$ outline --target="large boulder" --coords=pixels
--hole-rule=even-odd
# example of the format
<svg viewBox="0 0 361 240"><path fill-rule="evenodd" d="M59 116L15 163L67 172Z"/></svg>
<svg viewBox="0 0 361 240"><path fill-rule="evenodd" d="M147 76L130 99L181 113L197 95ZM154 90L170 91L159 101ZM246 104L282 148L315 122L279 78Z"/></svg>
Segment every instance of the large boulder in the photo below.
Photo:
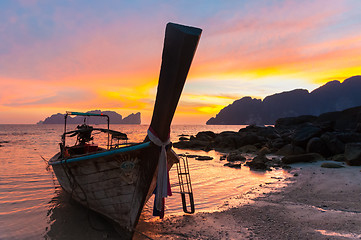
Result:
<svg viewBox="0 0 361 240"><path fill-rule="evenodd" d="M240 147L238 150L239 152L248 153L256 152L258 150L256 146L252 145L247 145Z"/></svg>
<svg viewBox="0 0 361 240"><path fill-rule="evenodd" d="M317 117L316 116L308 115L301 115L303 116L293 117L289 117L277 119L275 124L275 128L278 130L281 130L288 129L286 130L295 129L302 125L306 123L311 123L317 119Z"/></svg>
<svg viewBox="0 0 361 240"><path fill-rule="evenodd" d="M247 133L249 134L244 134L240 135L240 137L239 141L240 147L242 146L249 145L253 145L259 143L263 141L257 134L251 133Z"/></svg>
<svg viewBox="0 0 361 240"><path fill-rule="evenodd" d="M301 147L290 144L288 144L284 146L276 152L277 155L286 156L295 155L304 154L305 152L306 151L302 148Z"/></svg>
<svg viewBox="0 0 361 240"><path fill-rule="evenodd" d="M313 137L315 138L310 139L307 144L306 148L306 152L311 153L318 153L325 157L328 157L332 155L332 154L328 148L326 144L322 139L318 137Z"/></svg>
<svg viewBox="0 0 361 240"><path fill-rule="evenodd" d="M272 149L275 149L276 150L281 148L287 144L289 142L287 142L282 138L281 137L274 139L270 140L267 142L267 146Z"/></svg>
<svg viewBox="0 0 361 240"><path fill-rule="evenodd" d="M175 148L182 149L205 149L209 144L209 142L207 141L193 140L189 140L191 141L181 141L173 143L173 145Z"/></svg>
<svg viewBox="0 0 361 240"><path fill-rule="evenodd" d="M319 135L323 132L322 131L319 127L312 125L314 124L307 123L309 124L304 124L296 129L294 134L293 137L293 143L298 146L305 148L308 142L311 138L321 136Z"/></svg>
<svg viewBox="0 0 361 240"><path fill-rule="evenodd" d="M347 143L345 147L345 151L346 163L351 166L361 166L361 143Z"/></svg>
<svg viewBox="0 0 361 240"><path fill-rule="evenodd" d="M265 157L267 156L256 156L253 160L246 163L246 165L250 167L251 170L270 170L270 169L267 164L267 162L270 160Z"/></svg>
<svg viewBox="0 0 361 240"><path fill-rule="evenodd" d="M259 137L254 133L245 133L227 132L223 132L219 134L218 134L216 138L214 140L214 148L223 149L237 149L243 146L248 145L260 144L260 143L265 141Z"/></svg>
<svg viewBox="0 0 361 240"><path fill-rule="evenodd" d="M246 161L246 159L240 152L234 151L232 152L230 152L227 157L227 161L231 162L240 161Z"/></svg>
<svg viewBox="0 0 361 240"><path fill-rule="evenodd" d="M227 162L229 163L224 164L224 166L227 166L231 168L236 168L240 169L242 165L241 163Z"/></svg>
<svg viewBox="0 0 361 240"><path fill-rule="evenodd" d="M239 132L240 133L253 133L257 135L258 136L268 139L273 139L279 137L280 137L278 133L274 127L270 126L264 126L250 125L245 128L240 129Z"/></svg>
<svg viewBox="0 0 361 240"><path fill-rule="evenodd" d="M359 142L361 142L361 133L353 132L339 132L341 133L337 133L336 135L339 140L344 143Z"/></svg>
<svg viewBox="0 0 361 240"><path fill-rule="evenodd" d="M282 158L282 163L287 164L299 163L304 162L313 162L325 159L319 154L315 153L305 153L307 154L294 155L290 156L286 156Z"/></svg>
<svg viewBox="0 0 361 240"><path fill-rule="evenodd" d="M241 137L236 134L219 134L215 139L213 143L214 148L219 149L236 149L240 147L241 146L240 142Z"/></svg>
<svg viewBox="0 0 361 240"><path fill-rule="evenodd" d="M357 129L357 125L361 122L361 106L357 106L359 107L354 107L346 109L342 111L330 112L325 113L320 115L315 122L320 122L331 121L334 123L334 127L335 129L340 131L349 130L355 130Z"/></svg>
<svg viewBox="0 0 361 240"><path fill-rule="evenodd" d="M205 141L212 141L216 136L216 134L214 132L210 131L201 131L203 132L198 132L196 136L197 141L198 140Z"/></svg>
<svg viewBox="0 0 361 240"><path fill-rule="evenodd" d="M331 153L331 155L334 155L343 153L345 149L345 144L339 140L336 134L332 132L326 132L320 137L323 142L324 142Z"/></svg>

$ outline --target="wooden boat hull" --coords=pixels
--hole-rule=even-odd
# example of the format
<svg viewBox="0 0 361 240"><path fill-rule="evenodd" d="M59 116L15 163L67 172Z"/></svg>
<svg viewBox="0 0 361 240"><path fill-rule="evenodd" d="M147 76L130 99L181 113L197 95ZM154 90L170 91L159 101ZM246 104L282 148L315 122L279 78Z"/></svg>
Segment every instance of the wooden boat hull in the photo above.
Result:
<svg viewBox="0 0 361 240"><path fill-rule="evenodd" d="M56 154L49 162L53 169L60 184L76 201L116 222L120 227L130 232L133 232L145 203L153 192L156 185L158 156L159 158L160 148L148 142L134 146L92 154L84 155L77 157L63 160L59 159L60 153ZM173 164L177 159L173 151L168 151L168 168L170 169Z"/></svg>

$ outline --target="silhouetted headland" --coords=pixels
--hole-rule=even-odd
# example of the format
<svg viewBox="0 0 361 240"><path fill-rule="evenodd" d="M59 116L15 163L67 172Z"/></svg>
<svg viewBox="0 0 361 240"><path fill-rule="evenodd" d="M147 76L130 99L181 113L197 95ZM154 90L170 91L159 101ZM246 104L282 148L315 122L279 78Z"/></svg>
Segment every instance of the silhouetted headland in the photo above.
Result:
<svg viewBox="0 0 361 240"><path fill-rule="evenodd" d="M215 117L208 120L206 125L239 125L262 124L274 124L277 119L285 117L293 117L303 115L319 115L326 112L340 111L349 108L355 107L361 105L361 76L355 76L346 79L341 83L337 80L331 81L320 87L310 92L304 89L297 89L268 96L262 100L249 97L245 97L234 102L221 110Z"/></svg>
<svg viewBox="0 0 361 240"><path fill-rule="evenodd" d="M110 124L141 124L141 114L140 112L133 114L135 113L133 113L128 116L124 118L121 117L123 116L114 111L110 111L92 110L93 111L89 111L86 113L104 114L109 116L110 118ZM64 118L65 114L58 113L56 114L51 115L53 116L48 117L43 121L39 121L38 124L64 124ZM80 116L75 116L77 117L68 117L67 123L71 124L79 124L83 123L83 121L84 117ZM91 124L106 124L106 119L102 118L89 117L88 123Z"/></svg>

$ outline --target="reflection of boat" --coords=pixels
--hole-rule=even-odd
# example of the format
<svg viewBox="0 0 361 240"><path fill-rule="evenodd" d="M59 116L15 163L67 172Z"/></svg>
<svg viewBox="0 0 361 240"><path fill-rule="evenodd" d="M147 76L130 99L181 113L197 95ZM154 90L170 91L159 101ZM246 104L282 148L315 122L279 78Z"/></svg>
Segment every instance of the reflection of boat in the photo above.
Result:
<svg viewBox="0 0 361 240"><path fill-rule="evenodd" d="M144 143L120 145L118 141L127 139L125 134L115 131L107 129L93 128L85 124L79 126L76 130L67 132L66 127L62 138L61 151L52 157L49 163L52 167L62 187L71 194L73 198L87 207L109 218L128 231L131 236L137 223L143 207L157 185L156 198L156 208L160 210L163 200L167 193L168 181L167 171L178 158L170 148L169 135L171 122L200 37L201 29L168 23L165 36L161 70L159 79L158 90L151 123L148 131L148 135ZM95 130L108 133L108 145L103 148L90 143L93 139L92 134ZM65 144L67 136L77 136L76 145L69 147ZM82 113L67 113L81 115L85 117L89 116L106 117L105 115ZM118 144L112 143L115 138Z"/></svg>

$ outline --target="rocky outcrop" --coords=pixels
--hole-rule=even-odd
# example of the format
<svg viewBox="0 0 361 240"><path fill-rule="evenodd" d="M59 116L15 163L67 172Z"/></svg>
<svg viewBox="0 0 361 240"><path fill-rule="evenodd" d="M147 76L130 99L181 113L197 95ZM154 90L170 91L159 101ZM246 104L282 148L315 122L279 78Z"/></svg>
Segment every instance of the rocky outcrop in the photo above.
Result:
<svg viewBox="0 0 361 240"><path fill-rule="evenodd" d="M123 119L121 115L113 111L92 110L87 112L88 113L101 114L108 115L110 119L110 124L141 124L141 115L139 112L135 114L131 114ZM38 124L64 124L64 120L65 114L58 113L56 114L51 115L53 116L48 117L43 121L39 121ZM106 124L107 122L106 118L103 118L91 116L87 118L87 123L90 124ZM68 124L79 124L83 123L84 119L84 116L79 116L71 117L73 116L68 116L67 121Z"/></svg>
<svg viewBox="0 0 361 240"><path fill-rule="evenodd" d="M190 136L189 140L184 140L173 144L175 148L198 149L208 151L212 149L223 152L230 152L226 157L228 162L226 166L233 167L238 164L246 163L251 169L268 170L272 167L278 166L282 167L286 165L301 162L312 162L327 159L337 161L344 161L350 165L361 165L361 134L358 130L361 123L361 106L334 113L326 113L319 116L312 116L308 115L304 116L277 119L275 127L250 125L245 128L241 129L237 132L227 131L219 133L215 133L208 131L200 132L195 136ZM265 155L270 153L283 156L282 161L278 159L271 159ZM247 161L245 157L246 153L252 153L255 157ZM325 116L334 116L331 118L325 118Z"/></svg>
<svg viewBox="0 0 361 240"><path fill-rule="evenodd" d="M304 89L299 89L275 94L267 97L262 100L249 97L245 97L236 101L224 108L214 117L207 121L207 125L238 125L261 124L274 124L277 119L285 117L293 117L303 115L319 115L326 112L340 111L349 108L361 105L361 94L359 94L361 87L361 76L354 76L343 81L342 83L336 80L327 83L311 92ZM330 120L335 117L337 118L337 114L330 113L324 118ZM339 118L339 122L343 125L347 124L347 120L343 121ZM297 119L302 121L307 119ZM351 123L350 127L354 127ZM361 132L361 124L360 129Z"/></svg>
<svg viewBox="0 0 361 240"><path fill-rule="evenodd" d="M141 115L139 111L138 113L134 114L133 113L123 119L120 123L121 124L141 124Z"/></svg>
<svg viewBox="0 0 361 240"><path fill-rule="evenodd" d="M358 143L350 143L346 144L345 149L345 155L347 164L351 165L352 166L361 166L361 142L356 142Z"/></svg>

